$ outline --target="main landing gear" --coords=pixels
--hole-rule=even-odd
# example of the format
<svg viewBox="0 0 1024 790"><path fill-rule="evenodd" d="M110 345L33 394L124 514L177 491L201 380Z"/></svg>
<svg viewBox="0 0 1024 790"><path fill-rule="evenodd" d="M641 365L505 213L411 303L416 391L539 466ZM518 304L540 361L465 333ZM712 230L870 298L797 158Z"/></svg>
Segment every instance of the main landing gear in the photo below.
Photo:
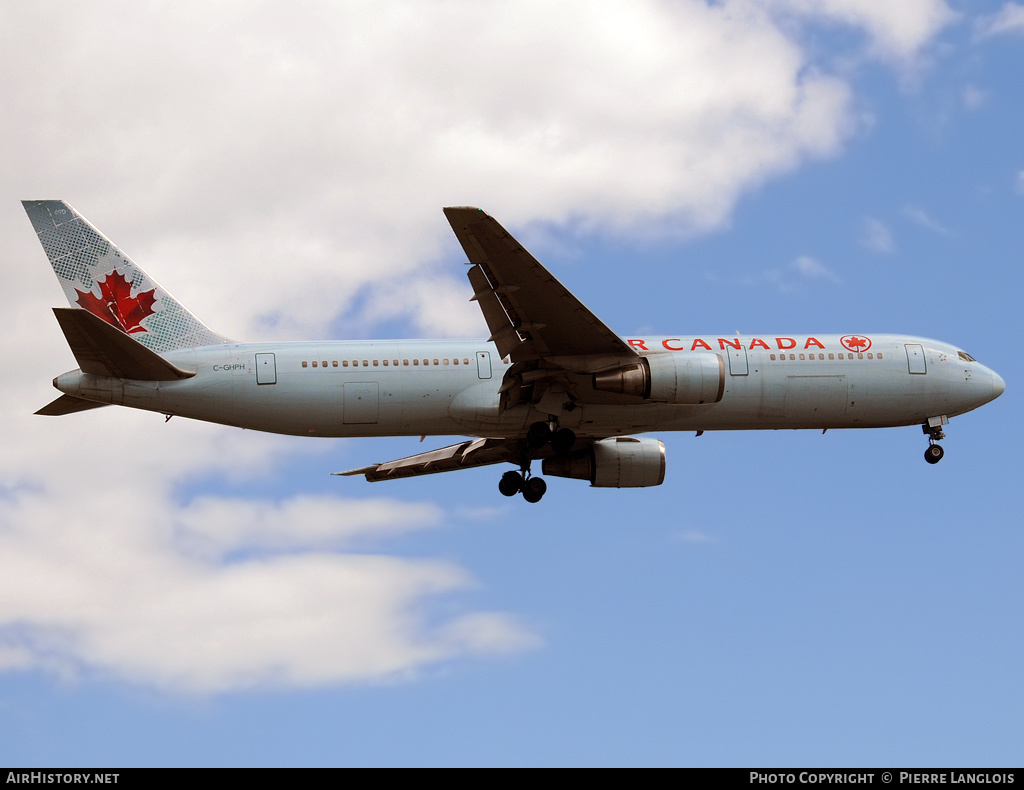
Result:
<svg viewBox="0 0 1024 790"><path fill-rule="evenodd" d="M499 482L499 492L509 498L520 492L528 503L538 503L548 488L543 478L531 476L530 467L534 453L550 443L555 453L561 455L568 454L575 443L576 437L573 431L565 428L559 429L556 422L533 422L527 433L527 445L520 471L509 471L503 474Z"/></svg>
<svg viewBox="0 0 1024 790"><path fill-rule="evenodd" d="M929 418L926 424L922 425L922 429L925 434L929 436L929 445L926 449L924 455L925 460L930 464L936 464L944 457L944 450L937 442L946 437L942 430L942 426L948 423L948 418L944 417Z"/></svg>
<svg viewBox="0 0 1024 790"><path fill-rule="evenodd" d="M557 423L541 422L534 422L527 433L527 441L531 450L536 450L550 443L557 454L566 454L571 451L576 439L574 432L566 428L557 429Z"/></svg>
<svg viewBox="0 0 1024 790"><path fill-rule="evenodd" d="M514 471L508 471L502 475L499 485L499 490L504 496L511 497L518 493L522 493L524 499L530 503L538 503L548 488L542 477L524 477L522 473Z"/></svg>

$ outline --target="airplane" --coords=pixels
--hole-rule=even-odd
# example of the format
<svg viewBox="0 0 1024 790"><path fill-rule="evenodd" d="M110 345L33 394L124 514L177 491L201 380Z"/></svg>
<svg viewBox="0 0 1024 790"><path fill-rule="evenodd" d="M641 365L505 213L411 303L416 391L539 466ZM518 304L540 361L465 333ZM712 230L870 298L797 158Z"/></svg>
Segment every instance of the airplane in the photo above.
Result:
<svg viewBox="0 0 1024 790"><path fill-rule="evenodd" d="M472 294L491 334L485 339L238 343L212 331L63 200L42 200L22 203L71 305L53 311L80 368L52 380L62 395L36 414L65 415L112 404L266 432L327 437L421 436L458 435L471 438L448 447L338 473L374 482L504 463L518 467L500 476L499 493L537 503L548 488L543 477L531 473L532 462L540 460L544 476L589 480L592 487L645 487L661 485L666 473L665 446L659 439L633 436L658 431L866 428L920 425L929 439L924 458L934 465L944 456L939 441L949 420L997 398L1006 389L1002 378L961 349L944 342L895 334L818 334L700 335L619 337L581 303L493 218L474 207L450 207L443 210L467 257Z"/></svg>

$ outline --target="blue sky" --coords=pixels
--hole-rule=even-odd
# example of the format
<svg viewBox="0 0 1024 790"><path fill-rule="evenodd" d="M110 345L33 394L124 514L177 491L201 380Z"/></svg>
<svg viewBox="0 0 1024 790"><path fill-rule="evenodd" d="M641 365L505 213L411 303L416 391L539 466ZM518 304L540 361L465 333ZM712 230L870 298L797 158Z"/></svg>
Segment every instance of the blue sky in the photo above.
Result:
<svg viewBox="0 0 1024 790"><path fill-rule="evenodd" d="M1018 398L1024 150L1024 3L766 2L520 5L512 11L469 4L307 4L300 15L268 4L78 6L58 16L47 3L2 8L0 224L7 247L0 517L0 764L45 765L1019 765L1024 752L1022 533L1012 415ZM217 331L242 339L485 335L442 204L483 205L591 309L620 334L902 332L952 341L1001 374L1008 386L1000 400L950 423L942 464L926 465L921 430L667 434L667 482L648 490L602 490L554 479L540 506L499 496L495 468L375 485L327 473L420 451L418 438L335 440L272 437L110 409L53 419L30 416L54 396L49 379L74 365L49 309L63 300L18 200L65 198Z"/></svg>

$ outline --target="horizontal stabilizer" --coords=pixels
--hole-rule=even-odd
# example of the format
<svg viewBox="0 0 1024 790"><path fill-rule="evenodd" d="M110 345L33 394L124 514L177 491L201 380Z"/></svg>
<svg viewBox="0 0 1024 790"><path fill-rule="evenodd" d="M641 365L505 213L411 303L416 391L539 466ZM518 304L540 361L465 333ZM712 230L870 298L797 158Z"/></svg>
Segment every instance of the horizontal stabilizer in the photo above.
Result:
<svg viewBox="0 0 1024 790"><path fill-rule="evenodd" d="M73 308L53 308L54 313L82 371L88 374L134 380L157 381L172 381L193 377L195 373L178 368L115 327L87 311Z"/></svg>
<svg viewBox="0 0 1024 790"><path fill-rule="evenodd" d="M64 394L39 410L34 414L46 416L60 416L102 407L110 404L96 402L87 400L70 395Z"/></svg>
<svg viewBox="0 0 1024 790"><path fill-rule="evenodd" d="M469 441L390 462L377 464L334 474L345 476L364 475L367 480L372 482L444 472L499 463L512 460L517 441L509 439L481 439Z"/></svg>

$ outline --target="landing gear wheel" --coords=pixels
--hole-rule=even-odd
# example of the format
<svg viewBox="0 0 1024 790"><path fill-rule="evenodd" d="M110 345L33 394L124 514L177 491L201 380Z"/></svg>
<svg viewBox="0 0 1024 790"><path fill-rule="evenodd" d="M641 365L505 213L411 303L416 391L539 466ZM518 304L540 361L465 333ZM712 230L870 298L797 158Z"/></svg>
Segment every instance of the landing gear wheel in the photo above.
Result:
<svg viewBox="0 0 1024 790"><path fill-rule="evenodd" d="M522 494L525 500L530 503L538 503L546 491L547 487L543 478L537 477L532 477L524 482L522 490Z"/></svg>
<svg viewBox="0 0 1024 790"><path fill-rule="evenodd" d="M535 422L530 427L527 434L527 440L529 445L534 448L538 448L542 447L552 439L553 433L550 426L547 422Z"/></svg>
<svg viewBox="0 0 1024 790"><path fill-rule="evenodd" d="M925 460L930 464L936 464L944 457L944 449L938 443L929 445L924 454Z"/></svg>
<svg viewBox="0 0 1024 790"><path fill-rule="evenodd" d="M502 475L498 485L500 493L507 497L511 497L520 492L524 486L524 481L522 476L519 472L509 471Z"/></svg>
<svg viewBox="0 0 1024 790"><path fill-rule="evenodd" d="M563 428L556 431L551 438L552 447L556 454L561 455L569 454L575 442L576 437L573 431L567 428Z"/></svg>

